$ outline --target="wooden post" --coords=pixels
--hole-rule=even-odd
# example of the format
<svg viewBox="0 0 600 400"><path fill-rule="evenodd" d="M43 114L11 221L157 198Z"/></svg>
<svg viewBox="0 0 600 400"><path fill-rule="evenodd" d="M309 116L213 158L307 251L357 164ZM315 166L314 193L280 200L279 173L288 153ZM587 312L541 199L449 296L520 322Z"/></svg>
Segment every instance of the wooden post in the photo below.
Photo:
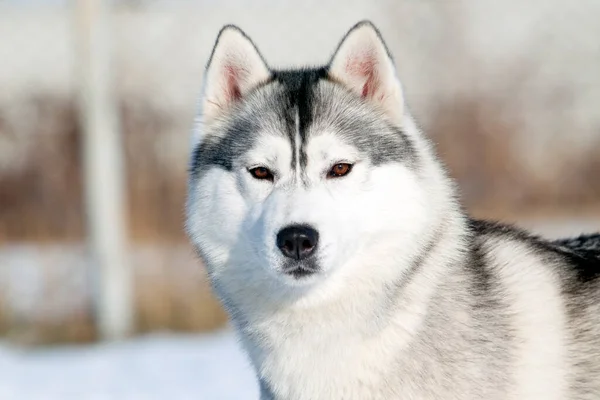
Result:
<svg viewBox="0 0 600 400"><path fill-rule="evenodd" d="M78 43L76 63L79 81L79 110L84 133L83 148L84 181L89 245L93 261L97 324L101 337L106 340L120 339L131 333L133 320L131 271L127 258L126 203L125 199L123 151L118 119L118 111L115 102L113 77L111 67L110 14L108 0L76 0L75 13L75 39Z"/></svg>

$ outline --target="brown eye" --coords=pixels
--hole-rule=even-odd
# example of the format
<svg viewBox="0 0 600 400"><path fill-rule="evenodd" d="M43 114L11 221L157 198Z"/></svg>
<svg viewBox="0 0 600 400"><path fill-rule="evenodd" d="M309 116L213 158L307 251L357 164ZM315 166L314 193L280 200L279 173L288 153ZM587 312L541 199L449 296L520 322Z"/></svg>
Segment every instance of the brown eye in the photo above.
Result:
<svg viewBox="0 0 600 400"><path fill-rule="evenodd" d="M328 178L334 178L341 177L346 175L350 172L352 168L352 164L344 163L341 163L334 165L331 169L328 174Z"/></svg>
<svg viewBox="0 0 600 400"><path fill-rule="evenodd" d="M250 174L256 179L273 181L273 175L270 170L264 167L257 167L249 170Z"/></svg>

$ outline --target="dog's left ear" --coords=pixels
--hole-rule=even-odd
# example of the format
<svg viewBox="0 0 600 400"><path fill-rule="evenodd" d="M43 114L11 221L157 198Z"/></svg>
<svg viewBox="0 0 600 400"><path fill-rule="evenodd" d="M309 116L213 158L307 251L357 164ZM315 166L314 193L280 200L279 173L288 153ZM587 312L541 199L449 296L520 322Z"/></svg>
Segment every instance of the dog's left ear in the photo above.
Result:
<svg viewBox="0 0 600 400"><path fill-rule="evenodd" d="M395 68L386 46L377 28L370 21L363 21L354 26L342 40L329 65L329 75L331 79L341 83L362 98L379 106L392 118L397 122L401 121L403 113L404 104L401 84L396 75Z"/></svg>

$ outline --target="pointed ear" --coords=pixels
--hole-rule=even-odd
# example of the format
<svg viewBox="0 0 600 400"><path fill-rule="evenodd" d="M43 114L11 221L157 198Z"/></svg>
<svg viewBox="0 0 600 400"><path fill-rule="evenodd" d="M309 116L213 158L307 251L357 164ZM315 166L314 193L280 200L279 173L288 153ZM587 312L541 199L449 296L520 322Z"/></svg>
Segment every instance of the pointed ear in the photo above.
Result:
<svg viewBox="0 0 600 400"><path fill-rule="evenodd" d="M342 40L329 65L329 74L332 79L344 85L367 101L372 102L382 107L385 112L399 123L402 117L404 104L401 84L396 75L395 68L386 46L377 28L370 21L363 21L354 26Z"/></svg>
<svg viewBox="0 0 600 400"><path fill-rule="evenodd" d="M211 56L206 69L203 95L202 100L202 115L204 122L211 120L227 110L230 106L241 99L253 88L270 78L271 73L259 52L255 46L242 30L232 25L227 25L219 33Z"/></svg>

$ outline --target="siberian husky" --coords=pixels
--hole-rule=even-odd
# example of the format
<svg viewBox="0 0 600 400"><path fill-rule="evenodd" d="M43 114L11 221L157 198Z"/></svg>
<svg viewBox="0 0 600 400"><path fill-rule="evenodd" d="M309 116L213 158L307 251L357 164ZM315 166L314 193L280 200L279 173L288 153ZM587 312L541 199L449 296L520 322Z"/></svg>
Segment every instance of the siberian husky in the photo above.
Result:
<svg viewBox="0 0 600 400"><path fill-rule="evenodd" d="M354 26L343 39L326 67L288 70L271 70L251 40L236 26L222 28L206 70L199 115L194 130L187 207L187 232L207 268L215 291L228 312L259 379L262 400L329 399L519 399L600 399L600 234L550 242L509 226L471 219L460 205L455 187L429 142L408 113L393 62L377 28L367 20Z"/></svg>

